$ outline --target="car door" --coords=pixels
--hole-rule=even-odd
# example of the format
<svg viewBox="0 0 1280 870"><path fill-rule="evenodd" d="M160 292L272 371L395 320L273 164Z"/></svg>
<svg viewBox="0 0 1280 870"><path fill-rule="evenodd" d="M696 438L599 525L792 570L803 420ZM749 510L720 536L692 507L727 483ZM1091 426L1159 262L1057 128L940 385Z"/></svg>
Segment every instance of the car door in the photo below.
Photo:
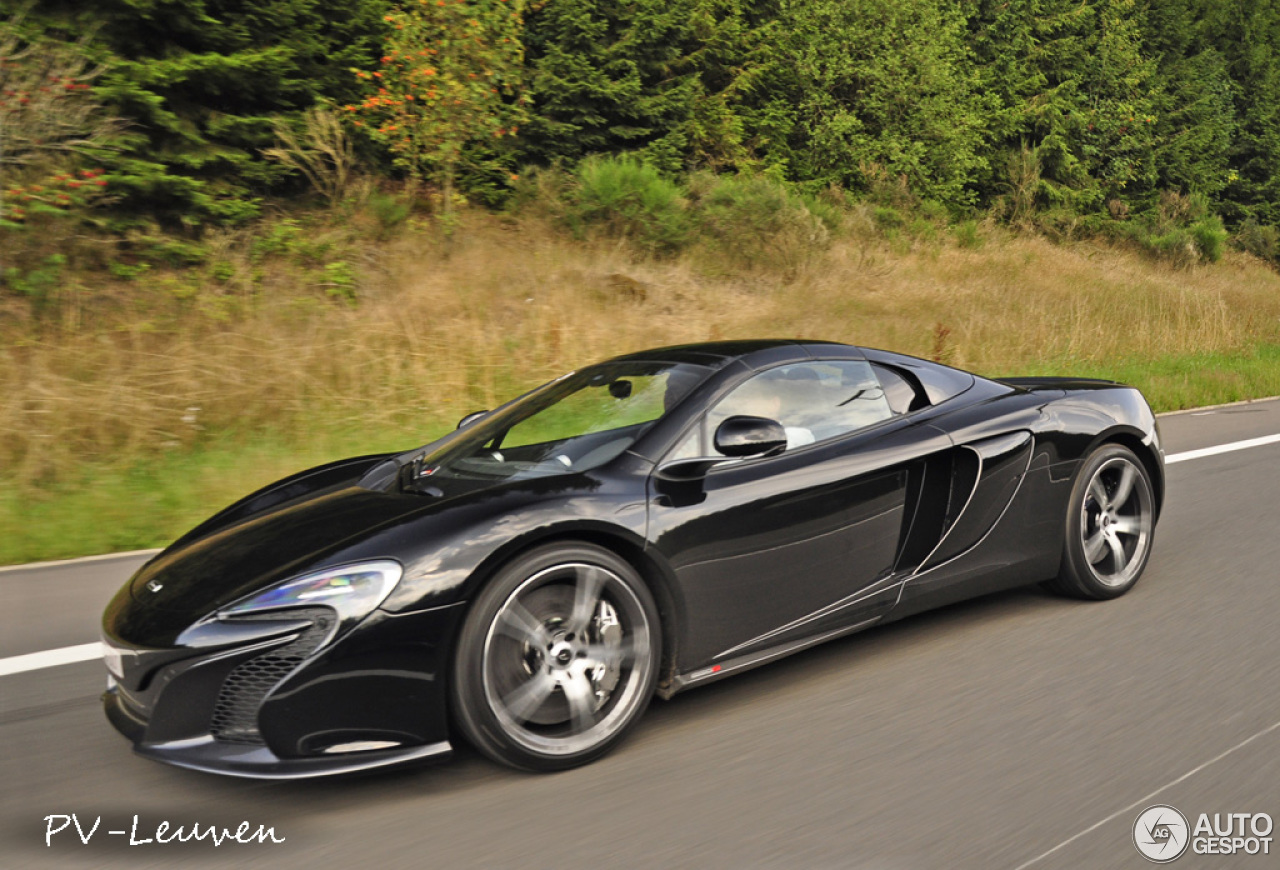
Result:
<svg viewBox="0 0 1280 870"><path fill-rule="evenodd" d="M879 618L898 600L894 569L907 516L909 471L923 457L948 450L952 443L939 429L895 415L869 365L863 360L824 360L778 366L745 380L698 421L665 460L713 454L712 440L717 422L739 413L769 417L785 425L789 445L781 455L722 462L697 480L667 481L660 465L650 482L650 541L678 577L684 612L679 648L682 669L690 669L776 647L801 638Z"/></svg>

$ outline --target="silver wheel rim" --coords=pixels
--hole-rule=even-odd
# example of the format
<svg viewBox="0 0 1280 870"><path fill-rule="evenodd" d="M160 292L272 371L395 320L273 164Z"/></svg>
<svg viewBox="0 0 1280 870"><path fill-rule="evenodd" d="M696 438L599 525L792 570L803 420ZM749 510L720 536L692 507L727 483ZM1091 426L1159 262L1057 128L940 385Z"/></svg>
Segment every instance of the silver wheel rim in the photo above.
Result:
<svg viewBox="0 0 1280 870"><path fill-rule="evenodd" d="M1084 556L1090 570L1098 581L1108 587L1123 586L1133 581L1144 564L1153 525L1153 515L1150 489L1142 481L1141 473L1129 458L1115 457L1103 463L1095 472L1089 483L1080 510L1080 533Z"/></svg>
<svg viewBox="0 0 1280 870"><path fill-rule="evenodd" d="M490 624L484 643L482 669L485 700L507 736L524 748L544 755L565 756L589 750L619 733L646 699L642 693L653 670L649 619L636 593L617 573L594 563L568 562L540 570L521 583L506 599Z"/></svg>

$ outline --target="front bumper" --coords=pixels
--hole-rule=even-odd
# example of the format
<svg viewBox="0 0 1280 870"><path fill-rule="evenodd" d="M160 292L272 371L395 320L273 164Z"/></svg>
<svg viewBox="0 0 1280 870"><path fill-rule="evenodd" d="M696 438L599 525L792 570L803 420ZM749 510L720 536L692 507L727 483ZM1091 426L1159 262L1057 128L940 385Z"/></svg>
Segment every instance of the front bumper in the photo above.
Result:
<svg viewBox="0 0 1280 870"><path fill-rule="evenodd" d="M105 642L128 664L112 676L102 702L108 719L144 757L191 769L251 778L290 779L358 772L449 758L446 678L453 635L464 606L457 604L413 613L393 614L377 611L351 631L316 648L286 672L274 672L266 685L260 678L265 660L275 668L306 632L285 634L268 641L215 649L147 648L141 620L123 614L104 623Z"/></svg>
<svg viewBox="0 0 1280 870"><path fill-rule="evenodd" d="M452 745L446 740L423 745L383 750L372 750L340 755L281 758L265 746L248 746L221 742L210 736L153 744L143 742L146 724L133 716L121 700L117 686L106 691L102 699L108 720L123 734L134 742L134 751L140 756L187 769L251 779L285 780L347 774L449 760L452 755Z"/></svg>

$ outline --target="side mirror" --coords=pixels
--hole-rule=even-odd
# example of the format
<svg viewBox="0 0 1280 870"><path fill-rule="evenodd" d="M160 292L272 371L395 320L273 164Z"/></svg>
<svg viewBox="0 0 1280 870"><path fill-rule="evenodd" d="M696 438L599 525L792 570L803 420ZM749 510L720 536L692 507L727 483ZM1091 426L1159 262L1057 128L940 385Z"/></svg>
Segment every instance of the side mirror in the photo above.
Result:
<svg viewBox="0 0 1280 870"><path fill-rule="evenodd" d="M659 467L656 472L657 477L669 484L687 484L699 481L714 467L731 459L777 455L785 450L788 442L784 427L776 421L765 418L746 416L733 416L722 422L717 429L714 438L715 447L721 455L673 460Z"/></svg>
<svg viewBox="0 0 1280 870"><path fill-rule="evenodd" d="M458 423L456 428L461 429L475 422L486 415L489 411L483 410L470 413L463 417Z"/></svg>
<svg viewBox="0 0 1280 870"><path fill-rule="evenodd" d="M710 469L723 462L728 460L724 457L699 457L674 460L659 467L656 472L658 478L673 483L687 483L701 480Z"/></svg>
<svg viewBox="0 0 1280 870"><path fill-rule="evenodd" d="M787 448L787 437L783 426L777 421L760 417L739 415L730 417L719 425L714 436L714 445L717 451L725 456L737 458L778 455Z"/></svg>

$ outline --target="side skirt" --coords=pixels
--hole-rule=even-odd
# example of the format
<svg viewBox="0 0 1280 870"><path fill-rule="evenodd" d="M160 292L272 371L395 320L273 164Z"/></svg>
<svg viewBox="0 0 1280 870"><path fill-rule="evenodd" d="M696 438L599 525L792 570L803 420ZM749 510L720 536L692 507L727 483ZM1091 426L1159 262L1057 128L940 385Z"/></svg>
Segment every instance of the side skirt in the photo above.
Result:
<svg viewBox="0 0 1280 870"><path fill-rule="evenodd" d="M656 694L665 701L681 691L710 683L728 676L742 672L812 647L824 642L868 628L882 620L882 615L861 622L730 659L720 664L704 667L686 674L679 674L659 687Z"/></svg>

